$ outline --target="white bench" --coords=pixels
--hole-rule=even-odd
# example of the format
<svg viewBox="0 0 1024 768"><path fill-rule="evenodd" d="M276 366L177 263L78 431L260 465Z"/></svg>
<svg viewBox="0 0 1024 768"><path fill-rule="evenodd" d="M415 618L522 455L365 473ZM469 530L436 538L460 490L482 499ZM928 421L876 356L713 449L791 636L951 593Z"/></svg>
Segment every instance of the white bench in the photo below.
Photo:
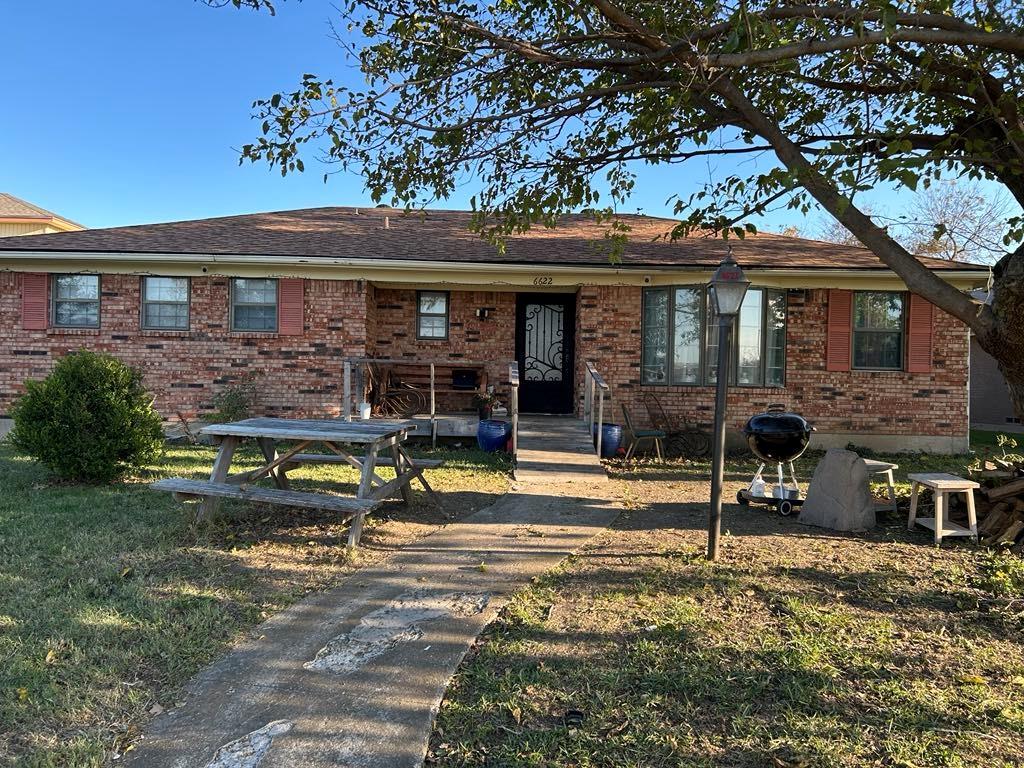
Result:
<svg viewBox="0 0 1024 768"><path fill-rule="evenodd" d="M907 475L912 484L910 507L908 522L908 530L913 530L916 523L934 531L934 541L937 546L944 536L968 536L977 541L978 533L973 491L980 487L979 483L947 473L915 473ZM966 498L969 528L965 528L948 521L948 496L957 493L963 493ZM920 486L931 489L933 493L935 513L934 518L916 518Z"/></svg>
<svg viewBox="0 0 1024 768"><path fill-rule="evenodd" d="M898 469L898 464L871 459L862 458L869 474L874 475L885 475L888 489L888 497L892 511L898 513L898 506L895 493L893 470Z"/></svg>

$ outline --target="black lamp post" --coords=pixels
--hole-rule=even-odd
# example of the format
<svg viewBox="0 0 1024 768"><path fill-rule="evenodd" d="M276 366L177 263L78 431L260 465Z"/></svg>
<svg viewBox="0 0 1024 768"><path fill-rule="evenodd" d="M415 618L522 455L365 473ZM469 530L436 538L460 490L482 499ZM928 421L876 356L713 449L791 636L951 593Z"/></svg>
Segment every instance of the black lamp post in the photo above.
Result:
<svg viewBox="0 0 1024 768"><path fill-rule="evenodd" d="M750 282L734 259L730 245L726 258L720 263L710 282L710 298L718 319L718 356L713 444L713 461L707 556L708 560L717 560L719 555L719 543L721 526L722 492L724 468L726 400L731 352L732 331L746 292Z"/></svg>

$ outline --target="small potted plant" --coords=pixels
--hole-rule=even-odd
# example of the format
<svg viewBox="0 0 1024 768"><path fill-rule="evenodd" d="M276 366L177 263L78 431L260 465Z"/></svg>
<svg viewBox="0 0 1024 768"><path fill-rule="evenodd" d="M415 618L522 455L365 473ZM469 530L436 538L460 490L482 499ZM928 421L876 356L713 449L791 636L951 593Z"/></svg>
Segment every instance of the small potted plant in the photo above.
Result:
<svg viewBox="0 0 1024 768"><path fill-rule="evenodd" d="M494 408L502 404L492 388L488 388L487 392L480 392L474 395L473 400L473 405L478 409L478 416L481 421L491 419Z"/></svg>

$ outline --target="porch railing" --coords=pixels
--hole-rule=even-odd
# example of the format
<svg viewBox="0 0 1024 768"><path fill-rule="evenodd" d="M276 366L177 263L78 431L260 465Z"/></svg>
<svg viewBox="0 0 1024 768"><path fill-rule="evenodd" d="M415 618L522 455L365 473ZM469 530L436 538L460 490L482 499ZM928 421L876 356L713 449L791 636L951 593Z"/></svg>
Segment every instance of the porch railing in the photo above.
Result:
<svg viewBox="0 0 1024 768"><path fill-rule="evenodd" d="M517 457L518 441L519 411L519 373L518 362L513 361L509 363L508 374L509 392L509 414L511 422L511 430L512 456L514 462Z"/></svg>
<svg viewBox="0 0 1024 768"><path fill-rule="evenodd" d="M592 362L587 361L585 365L584 396L584 418L587 422L589 431L596 439L596 454L601 457L601 449L603 426L605 397L610 388Z"/></svg>

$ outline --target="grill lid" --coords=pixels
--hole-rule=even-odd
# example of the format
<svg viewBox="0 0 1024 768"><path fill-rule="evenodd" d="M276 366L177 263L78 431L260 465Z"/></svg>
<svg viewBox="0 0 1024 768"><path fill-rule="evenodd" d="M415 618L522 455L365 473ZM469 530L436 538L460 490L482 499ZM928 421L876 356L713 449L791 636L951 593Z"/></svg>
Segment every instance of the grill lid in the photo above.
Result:
<svg viewBox="0 0 1024 768"><path fill-rule="evenodd" d="M813 429L803 417L796 413L786 412L781 404L771 404L767 412L755 415L750 418L743 429L744 434L749 435L771 436L794 435L808 435Z"/></svg>

